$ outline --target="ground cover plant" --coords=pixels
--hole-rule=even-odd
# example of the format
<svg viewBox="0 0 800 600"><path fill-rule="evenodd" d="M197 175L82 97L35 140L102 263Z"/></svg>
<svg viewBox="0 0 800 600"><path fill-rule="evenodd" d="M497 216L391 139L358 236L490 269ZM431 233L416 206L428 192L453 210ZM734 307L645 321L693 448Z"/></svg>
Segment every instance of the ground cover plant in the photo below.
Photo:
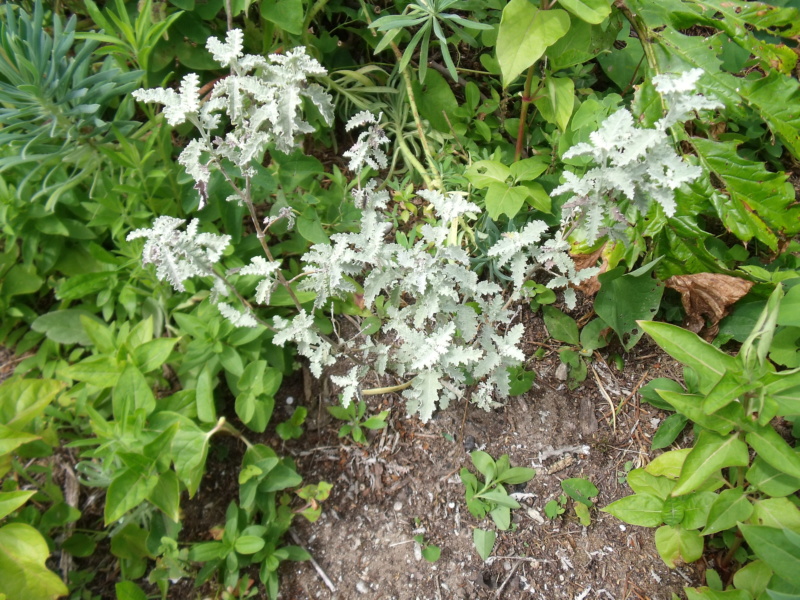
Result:
<svg viewBox="0 0 800 600"><path fill-rule="evenodd" d="M536 377L523 312L540 313L548 334L535 342L558 352L562 379L570 391L598 379L597 361L619 364L647 336L686 366L683 383L656 379L641 391L646 400L672 413L655 434L653 451L679 445L626 474L633 494L601 509L629 523L655 528L656 548L667 565L717 556L704 585L685 588L687 598L784 598L798 593L797 460L794 446L800 352L797 171L800 154L800 92L796 74L800 11L794 5L684 0L665 2L401 2L384 5L337 1L42 3L5 3L0 12L0 190L3 231L0 279L3 345L15 352L14 373L0 385L0 598L170 597L177 581L190 581L217 597L279 597L281 562L311 559L291 527L300 518L317 522L332 492L331 482L309 481L286 450L309 434L312 406L282 407L276 400L302 369L333 386L339 399L325 411L345 422L338 435L365 449L393 423L414 418L425 424L453 404L493 411L530 389ZM469 455L482 480L461 465L464 509L476 519L471 540L485 562L522 503L505 488L527 483L535 472L477 449ZM189 530L182 513L197 497L221 436L230 436L241 450L226 512L204 538ZM592 528L598 490L587 478L562 480L563 495L541 505L548 518L565 518L568 498L581 525ZM101 590L92 569L75 567L97 559L107 547L120 572L113 591ZM432 564L448 546L421 533L412 539ZM388 393L404 399L392 416L371 406ZM83 489L97 493L99 512L76 501ZM579 304L593 307L584 319L567 314Z"/></svg>

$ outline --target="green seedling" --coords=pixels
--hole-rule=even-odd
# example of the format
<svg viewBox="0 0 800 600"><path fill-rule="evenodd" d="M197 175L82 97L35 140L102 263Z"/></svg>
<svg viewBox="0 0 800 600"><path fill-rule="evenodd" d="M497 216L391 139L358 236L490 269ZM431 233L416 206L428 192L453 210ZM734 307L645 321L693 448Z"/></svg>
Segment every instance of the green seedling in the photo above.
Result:
<svg viewBox="0 0 800 600"><path fill-rule="evenodd" d="M530 481L535 475L535 471L529 468L521 467L511 467L508 455L504 454L496 462L488 453L481 451L473 451L470 455L474 466L484 478L483 482L466 468L460 469L460 477L466 488L465 498L469 512L478 519L483 519L488 513L500 530L508 530L511 525L511 509L520 508L519 503L508 494L505 485L514 485ZM481 554L481 549L476 542L476 547Z"/></svg>
<svg viewBox="0 0 800 600"><path fill-rule="evenodd" d="M382 411L378 414L364 420L366 409L366 403L362 401L357 402L351 402L347 407L337 406L331 406L327 407L328 412L336 419L347 422L345 425L341 426L338 433L338 437L342 438L350 435L355 442L361 444L367 444L367 440L363 429L375 430L384 429L387 425L386 420L389 414L388 410Z"/></svg>
<svg viewBox="0 0 800 600"><path fill-rule="evenodd" d="M561 486L565 493L575 501L573 507L578 518L582 525L587 526L591 525L591 517L589 511L595 504L591 499L596 497L600 491L591 482L584 478L571 478L562 481Z"/></svg>
<svg viewBox="0 0 800 600"><path fill-rule="evenodd" d="M544 508L546 516L551 519L555 519L564 513L566 509L567 498L566 494L561 494L557 499L553 499L547 502Z"/></svg>

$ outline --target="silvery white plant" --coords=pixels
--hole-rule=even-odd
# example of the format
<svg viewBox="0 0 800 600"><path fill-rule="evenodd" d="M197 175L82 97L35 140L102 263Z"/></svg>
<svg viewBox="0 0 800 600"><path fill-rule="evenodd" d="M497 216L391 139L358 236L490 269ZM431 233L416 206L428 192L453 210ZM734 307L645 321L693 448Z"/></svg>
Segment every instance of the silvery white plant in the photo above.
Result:
<svg viewBox="0 0 800 600"><path fill-rule="evenodd" d="M692 94L703 71L697 68L678 75L663 74L653 78L653 84L669 108L666 115L651 128L635 127L633 115L626 109L622 109L608 117L597 131L591 134L589 143L579 143L568 150L563 157L589 156L596 165L580 177L568 171L564 171L565 182L553 191L554 195L570 192L574 195L563 207L562 221L572 220L585 236L591 244L605 234L616 238L631 223L635 223L640 215L646 215L655 201L667 216L674 216L676 208L674 193L677 188L698 178L702 173L701 167L690 164L676 154L667 129L687 119L696 111L722 107L722 103L698 94Z"/></svg>
<svg viewBox="0 0 800 600"><path fill-rule="evenodd" d="M351 119L346 128L368 127L345 155L358 178L352 200L363 211L359 231L332 235L329 243L315 245L304 255L304 277L299 286L315 293L315 309L328 309L333 299L345 299L361 288L365 307L382 313L384 324L375 336L359 331L345 339L323 336L314 324L314 317L296 301L297 314L290 318L276 316L269 322L261 320L227 277L214 270L230 237L199 232L196 219L181 233L182 220L159 216L152 228L133 231L127 239L146 238L143 261L156 264L156 274L179 290L190 276L214 276L211 298L223 315L237 326L264 325L274 331L274 344L294 343L316 377L345 355L350 366L346 374L331 377L342 388L345 407L361 394L361 383L370 367L379 374L391 373L407 381L395 388L407 398L409 412L426 419L461 395L468 380L478 382L470 398L480 407L489 409L509 393L508 368L525 361L519 346L524 330L508 307L532 272L541 269L553 275L548 286L565 289L566 302L574 303L574 293L569 287L596 273L596 269L576 270L563 231L576 214L567 214L563 229L547 240L548 227L542 222L528 223L520 232L508 232L489 252L501 268L509 268L514 286L508 299L496 283L480 281L470 267L470 255L449 235L459 222L473 220L480 209L461 192L419 191L419 195L431 205L434 217L420 227L421 238L409 247L385 241L392 226L385 213L390 196L373 180L360 184L364 168L383 169L388 163L383 147L389 141L380 125L381 116L362 111ZM333 116L330 97L308 78L326 71L301 48L266 58L243 54L242 32L230 31L224 43L212 37L206 45L217 61L231 69L231 74L217 82L207 100L199 99L199 78L188 74L178 90L140 90L134 94L140 101L163 103L165 119L173 126L190 120L201 135L187 145L178 160L193 178L203 204L211 171L218 168L236 192L230 199L248 206L265 255L238 270L238 274L259 276L254 301L265 305L278 284L293 293L265 242L263 233L278 219L294 220L289 208L259 223L251 194L253 167L270 147L287 152L297 147L299 135L313 131L301 113L303 97L313 102L329 125ZM683 179L697 175L668 149L662 137L668 124L699 104L683 104L663 119L662 125L643 137L625 110L612 116L591 141L571 150L572 155L589 154L601 165L581 179L570 173L557 192L570 191L604 206L617 190L635 197L638 189L648 193L668 209L668 200L661 192L667 165ZM691 82L684 79L666 79L658 85L680 99ZM212 133L221 126L223 111L232 126L224 136ZM625 169L638 170L642 181L623 178ZM234 293L242 310L223 300ZM658 177L650 170L663 169Z"/></svg>

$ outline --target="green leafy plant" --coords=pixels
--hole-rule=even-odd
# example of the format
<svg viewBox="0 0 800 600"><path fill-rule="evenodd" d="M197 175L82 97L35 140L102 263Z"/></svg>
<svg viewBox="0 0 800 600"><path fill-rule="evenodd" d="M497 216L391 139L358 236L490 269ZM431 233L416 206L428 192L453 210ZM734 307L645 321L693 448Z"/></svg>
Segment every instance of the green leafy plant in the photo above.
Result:
<svg viewBox="0 0 800 600"><path fill-rule="evenodd" d="M282 440L296 439L300 438L303 432L302 425L305 421L308 412L305 407L297 407L294 411L292 415L288 420L278 424L276 427L276 431Z"/></svg>
<svg viewBox="0 0 800 600"><path fill-rule="evenodd" d="M424 533L417 533L413 538L419 549L423 558L430 563L435 563L441 557L441 548L437 545L426 543ZM421 522L419 518L414 518L418 528Z"/></svg>
<svg viewBox="0 0 800 600"><path fill-rule="evenodd" d="M800 370L777 371L768 359L784 290L778 284L735 358L708 344L692 333L665 323L643 322L639 324L663 349L686 366L696 392L657 389L662 400L695 424L697 434L693 447L664 453L643 469L632 470L626 479L635 493L602 509L632 524L656 527L656 546L665 563L672 568L679 559L690 562L700 558L706 541L710 547L727 548L717 564L727 572L743 573L733 580L740 598L796 594L800 588L797 572L786 566L800 559L800 546L795 541L800 511L788 498L800 488L800 458L792 445L775 429L776 416L794 421L797 411L797 391L800 387ZM690 598L712 597L706 588L698 588Z"/></svg>
<svg viewBox="0 0 800 600"><path fill-rule="evenodd" d="M545 515L551 519L555 519L566 512L567 494L560 494L556 499L552 499L547 502L544 507Z"/></svg>
<svg viewBox="0 0 800 600"><path fill-rule="evenodd" d="M327 411L335 418L342 421L346 421L346 424L342 425L338 432L338 436L342 438L350 435L355 442L361 444L366 444L367 440L363 429L374 430L384 429L387 425L386 420L389 414L388 410L382 411L376 415L364 419L366 414L367 406L363 400L358 402L351 402L346 408L342 406L330 406L326 407Z"/></svg>
<svg viewBox="0 0 800 600"><path fill-rule="evenodd" d="M461 0L415 0L405 6L402 15L389 15L383 16L373 22L370 27L386 33L374 50L379 52L389 46L400 32L408 28L419 26L406 48L399 63L399 70L404 70L410 62L418 46L420 54L419 59L419 78L421 82L425 80L428 67L428 58L432 34L436 37L448 72L454 81L458 79L457 71L448 47L448 40L444 33L443 25L451 30L457 40L477 47L477 41L467 30L487 30L493 27L488 24L469 20L447 10L458 10Z"/></svg>
<svg viewBox="0 0 800 600"><path fill-rule="evenodd" d="M472 451L470 456L474 466L483 477L483 483L465 467L460 470L459 475L465 487L465 498L469 512L478 519L483 519L489 514L499 529L506 530L511 527L511 510L520 507L519 503L509 495L505 486L525 483L535 477L535 471L530 468L510 466L508 455L502 455L496 462L488 453L481 451ZM494 542L494 537L488 542L488 532L476 529L476 548L485 561L484 551L488 545L490 552ZM479 536L477 531L483 531Z"/></svg>
<svg viewBox="0 0 800 600"><path fill-rule="evenodd" d="M594 502L590 499L597 496L599 492L596 486L588 480L584 478L569 478L561 481L561 486L564 491L574 502L573 507L578 518L581 524L588 527L591 523L591 517L589 511L594 505Z"/></svg>
<svg viewBox="0 0 800 600"><path fill-rule="evenodd" d="M91 177L96 178L105 162L103 154L94 147L113 140L112 123L104 120L105 112L124 95L134 90L142 74L135 71L124 73L110 65L97 69L94 64L94 56L99 44L95 41L75 42L76 16L63 23L58 15L52 15L53 28L46 27L45 12L41 0L37 0L32 16L16 3L4 2L0 30L0 44L3 50L0 56L0 126L0 144L6 149L0 156L0 173L12 169L25 174L18 181L16 194L34 199L45 199L48 210L52 210L61 195ZM123 120L127 110L122 109L114 119L114 127L124 133L129 133L137 124Z"/></svg>

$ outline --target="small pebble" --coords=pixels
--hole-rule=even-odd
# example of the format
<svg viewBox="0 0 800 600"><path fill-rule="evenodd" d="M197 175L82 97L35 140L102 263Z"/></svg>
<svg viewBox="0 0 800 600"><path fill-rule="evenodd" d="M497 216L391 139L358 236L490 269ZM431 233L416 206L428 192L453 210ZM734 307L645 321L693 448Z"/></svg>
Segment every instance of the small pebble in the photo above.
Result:
<svg viewBox="0 0 800 600"><path fill-rule="evenodd" d="M359 593L364 594L368 593L369 591L368 587L367 586L363 581L359 581L356 585L356 588Z"/></svg>
<svg viewBox="0 0 800 600"><path fill-rule="evenodd" d="M294 399L293 396L287 396L286 400L286 404L288 405L292 405L294 403Z"/></svg>
<svg viewBox="0 0 800 600"><path fill-rule="evenodd" d="M403 503L398 501L394 503L393 507L394 511L398 512L402 510L403 506Z"/></svg>

